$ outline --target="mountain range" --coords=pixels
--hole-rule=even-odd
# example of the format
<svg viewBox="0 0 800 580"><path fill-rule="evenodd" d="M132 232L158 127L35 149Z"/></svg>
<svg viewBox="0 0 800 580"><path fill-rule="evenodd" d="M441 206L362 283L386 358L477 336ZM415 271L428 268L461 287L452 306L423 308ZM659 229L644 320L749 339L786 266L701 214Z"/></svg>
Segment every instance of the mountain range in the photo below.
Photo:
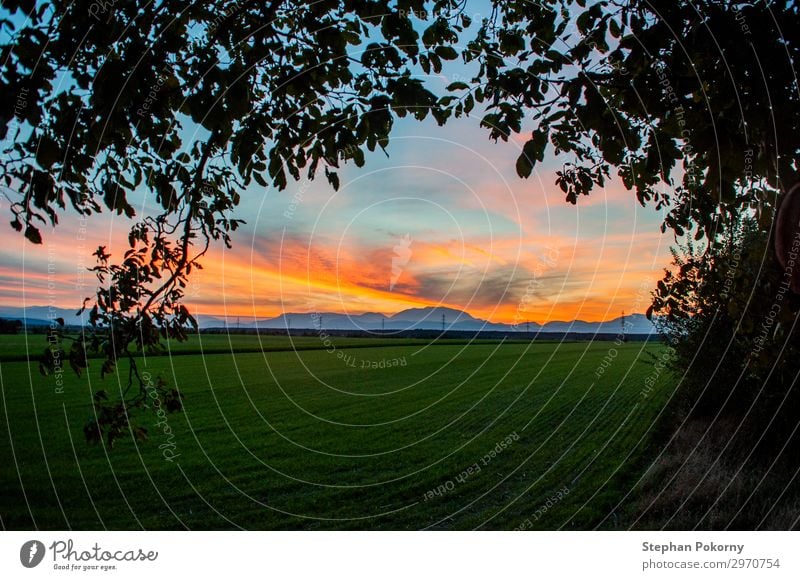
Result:
<svg viewBox="0 0 800 580"><path fill-rule="evenodd" d="M424 307L407 309L392 315L371 312L355 315L328 312L314 313L287 313L271 318L264 318L200 315L196 316L200 328L259 329L295 329L379 331L434 330L493 331L567 332L588 334L601 333L618 334L624 327L627 334L655 334L656 330L652 322L642 314L632 314L605 322L569 321L553 321L542 324L532 322L515 325L504 323L494 323L474 317L463 311L445 307ZM84 325L87 315L77 316L75 310L42 306L34 306L26 308L0 307L0 318L24 320L28 326L46 326L52 318L62 317L68 325Z"/></svg>

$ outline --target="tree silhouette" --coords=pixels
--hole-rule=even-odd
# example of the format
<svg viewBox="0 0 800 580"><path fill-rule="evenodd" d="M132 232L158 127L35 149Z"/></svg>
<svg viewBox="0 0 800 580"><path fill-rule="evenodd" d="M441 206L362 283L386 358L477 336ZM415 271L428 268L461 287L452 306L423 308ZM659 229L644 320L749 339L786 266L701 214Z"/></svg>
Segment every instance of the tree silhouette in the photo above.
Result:
<svg viewBox="0 0 800 580"><path fill-rule="evenodd" d="M184 286L212 243L230 244L230 234L242 223L235 210L250 182L283 190L290 179L313 178L321 171L335 189L341 163L365 164L365 152L387 147L396 117L433 118L441 125L451 118L477 114L491 139L507 141L512 134L531 131L516 162L517 174L527 179L548 153L565 159L555 183L573 205L615 174L641 203L668 210L662 229L714 245L741 213L752 213L768 228L786 185L796 183L800 109L793 63L798 61L798 7L793 3L667 0L647 1L491 0L487 15L474 22L468 14L474 4L463 0L359 0L202 2L163 0L153 4L128 0L10 1L3 4L0 127L6 144L0 159L14 227L34 243L42 243L41 224L55 224L67 213L89 215L107 210L130 218L129 249L123 256L112 257L103 246L95 251L98 292L84 303L92 327L76 337L56 329L57 338L72 340L66 357L79 372L91 350L104 354L103 372L112 372L121 358L130 360L129 386L136 394L116 400L98 397L99 422L86 430L90 437L114 439L131 427L124 410L142 402L147 386L138 374L132 350L157 350L163 337L182 339L195 320L183 304ZM474 79L453 82L440 94L433 94L425 75L440 73L457 58L476 68ZM131 199L152 195L159 210L137 216ZM159 383L175 409L180 408L180 394Z"/></svg>

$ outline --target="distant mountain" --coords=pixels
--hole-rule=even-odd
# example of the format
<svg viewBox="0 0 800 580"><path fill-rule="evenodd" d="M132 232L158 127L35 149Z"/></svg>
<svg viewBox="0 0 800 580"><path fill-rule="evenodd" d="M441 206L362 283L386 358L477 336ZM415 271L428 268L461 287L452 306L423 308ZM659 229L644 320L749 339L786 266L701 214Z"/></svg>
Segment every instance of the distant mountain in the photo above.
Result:
<svg viewBox="0 0 800 580"><path fill-rule="evenodd" d="M578 320L568 322L560 321L553 321L546 323L543 327L543 331L550 332L604 333L616 334L622 332L624 324L624 329L627 334L646 334L655 333L656 331L651 321L643 314L633 314L621 317L609 321L601 322L589 322Z"/></svg>
<svg viewBox="0 0 800 580"><path fill-rule="evenodd" d="M514 325L502 323L494 323L477 318L463 311L445 307L423 307L407 309L390 316L372 312L356 315L326 312L312 314L306 313L287 313L270 319L236 318L230 317L226 320L220 317L198 317L201 327L208 328L213 326L230 328L295 329L359 330L366 331L441 330L444 315L444 330L485 331L516 331L573 333L592 334L596 333L615 334L622 332L624 322L626 334L651 334L656 332L652 323L642 314L635 314L605 322L567 321L554 321L542 325L535 323Z"/></svg>
<svg viewBox="0 0 800 580"><path fill-rule="evenodd" d="M624 324L626 334L651 334L656 332L652 323L642 314L632 314L625 317L603 322L569 321L554 321L541 325L535 323L514 325L502 323L493 323L475 317L463 311L445 307L425 307L408 309L389 316L373 312L356 315L326 312L318 313L285 313L274 318L260 319L245 317L198 315L197 320L201 328L260 329L314 329L375 331L442 330L443 320L445 330L482 331L521 331L593 334L597 333L614 334L622 332ZM68 325L83 325L88 315L77 316L75 310L42 306L24 308L0 307L0 318L19 319L29 326L47 326L52 318L62 317Z"/></svg>
<svg viewBox="0 0 800 580"><path fill-rule="evenodd" d="M25 308L15 307L6 307L0 306L0 318L20 320L27 326L49 326L54 318L63 318L67 325L81 326L87 323L88 317L88 313L84 312L82 316L76 315L77 309L68 309L45 306L33 306Z"/></svg>
<svg viewBox="0 0 800 580"><path fill-rule="evenodd" d="M479 320L463 311L445 307L424 307L422 308L413 308L402 311L390 317L394 321L400 321L418 323L433 321L437 323L441 326L441 319L443 315L446 321L456 322L475 321Z"/></svg>
<svg viewBox="0 0 800 580"><path fill-rule="evenodd" d="M380 313L374 312L367 312L359 316L359 320L366 322L370 321L375 322L381 323L380 322L387 317Z"/></svg>

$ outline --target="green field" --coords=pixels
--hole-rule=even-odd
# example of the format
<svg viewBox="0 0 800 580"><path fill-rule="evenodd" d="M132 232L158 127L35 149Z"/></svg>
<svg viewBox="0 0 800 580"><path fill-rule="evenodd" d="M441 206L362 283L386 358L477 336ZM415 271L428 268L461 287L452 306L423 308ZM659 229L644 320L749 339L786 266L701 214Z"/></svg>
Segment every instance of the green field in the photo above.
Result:
<svg viewBox="0 0 800 580"><path fill-rule="evenodd" d="M269 337L271 352L147 357L146 370L179 386L185 395L185 412L167 416L171 438L148 416L150 439L144 443L122 440L112 449L85 444L81 428L91 413L90 396L95 389L119 390L115 376L100 380L96 364L82 380L65 373L63 393L26 362L0 362L2 420L0 513L3 528L146 529L422 529L531 529L612 527L624 508L617 506L647 466L647 445L654 421L673 390L673 380L662 373L651 390L644 388L661 348L653 343L624 344L599 380L594 375L613 343L427 344L381 346L364 339L337 339L335 350L293 350L285 337ZM252 349L258 337L238 337L236 349ZM228 336L213 338L222 349Z"/></svg>
<svg viewBox="0 0 800 580"><path fill-rule="evenodd" d="M285 336L266 334L259 335L249 334L193 334L185 341L169 341L164 344L164 354L181 356L200 354L255 353L280 351L326 349L324 342L319 336L294 336L290 338ZM0 362L14 362L25 361L42 353L47 347L47 342L44 334L0 335ZM335 337L336 345L342 347L372 348L382 346L424 345L431 341L424 339L367 338L353 337ZM468 339L440 339L438 344L464 344L470 342ZM500 340L480 340L481 343L496 343Z"/></svg>

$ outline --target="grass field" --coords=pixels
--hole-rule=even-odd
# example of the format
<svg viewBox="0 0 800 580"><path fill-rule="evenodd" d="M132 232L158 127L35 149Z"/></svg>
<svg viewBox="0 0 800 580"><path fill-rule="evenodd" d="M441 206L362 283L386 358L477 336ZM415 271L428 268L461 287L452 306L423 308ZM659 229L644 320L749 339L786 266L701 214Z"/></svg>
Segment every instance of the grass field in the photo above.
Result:
<svg viewBox="0 0 800 580"><path fill-rule="evenodd" d="M327 348L320 336L295 336L291 337L267 334L258 335L248 334L193 334L185 341L180 342L172 340L165 343L165 354L179 356L201 354L254 353L299 350L322 350ZM0 362L20 362L39 355L47 346L45 334L0 335ZM382 346L424 345L431 341L424 339L413 339L342 337L335 337L336 345L342 347L372 348ZM440 339L439 344L465 344L470 341L466 339ZM481 343L496 343L500 340L480 340Z"/></svg>
<svg viewBox="0 0 800 580"><path fill-rule="evenodd" d="M336 349L291 351L286 338L269 337L271 352L147 357L147 370L177 385L185 395L185 412L167 416L171 436L148 415L150 439L146 442L121 441L112 450L86 444L81 429L91 412L90 393L101 388L114 392L120 387L113 376L100 381L96 364L82 380L66 372L63 393L26 362L1 362L0 516L3 528L146 529L225 529L229 528L298 529L539 529L612 527L626 505L620 501L647 466L647 445L653 422L673 390L673 379L661 373L651 390L645 387L661 348L653 343L624 344L599 379L596 374L613 343L426 344L384 346L359 339L336 339ZM237 349L255 348L256 337L235 337ZM21 345L9 339L4 354Z"/></svg>

